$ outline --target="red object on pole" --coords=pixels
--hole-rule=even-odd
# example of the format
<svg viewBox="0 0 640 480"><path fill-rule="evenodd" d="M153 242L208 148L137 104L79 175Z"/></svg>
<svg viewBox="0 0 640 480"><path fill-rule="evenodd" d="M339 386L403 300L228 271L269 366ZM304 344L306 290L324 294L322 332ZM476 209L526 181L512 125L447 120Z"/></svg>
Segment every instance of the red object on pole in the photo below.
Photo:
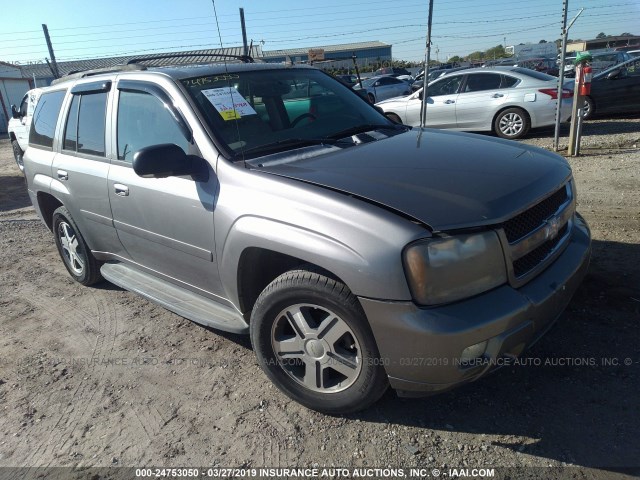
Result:
<svg viewBox="0 0 640 480"><path fill-rule="evenodd" d="M582 75L581 81L579 87L579 94L583 96L589 95L590 93L592 77L592 66L587 65L582 68Z"/></svg>

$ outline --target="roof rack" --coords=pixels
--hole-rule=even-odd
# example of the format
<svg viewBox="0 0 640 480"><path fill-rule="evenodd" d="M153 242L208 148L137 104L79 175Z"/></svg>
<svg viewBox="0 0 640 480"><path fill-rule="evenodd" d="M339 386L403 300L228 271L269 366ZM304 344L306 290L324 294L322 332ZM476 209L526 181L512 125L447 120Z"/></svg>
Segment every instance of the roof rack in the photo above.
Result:
<svg viewBox="0 0 640 480"><path fill-rule="evenodd" d="M240 60L246 63L255 63L253 57L246 55L218 54L179 53L177 54L168 54L153 56L139 57L133 58L127 61L127 65L136 64L147 61L171 58L206 57L219 57L232 58Z"/></svg>
<svg viewBox="0 0 640 480"><path fill-rule="evenodd" d="M138 71L148 69L144 65L130 64L122 64L109 67L80 71L72 71L68 74L52 81L51 86L68 80L79 78L83 78L101 74L126 71Z"/></svg>

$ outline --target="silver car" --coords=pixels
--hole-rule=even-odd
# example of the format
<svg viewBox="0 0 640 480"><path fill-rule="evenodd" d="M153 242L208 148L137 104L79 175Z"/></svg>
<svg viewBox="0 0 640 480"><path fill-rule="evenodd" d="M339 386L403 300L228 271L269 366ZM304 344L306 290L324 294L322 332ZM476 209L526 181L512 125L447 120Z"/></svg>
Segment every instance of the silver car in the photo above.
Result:
<svg viewBox="0 0 640 480"><path fill-rule="evenodd" d="M448 74L429 84L427 104L426 126L461 131L492 131L503 138L514 139L520 138L533 128L554 124L557 101L557 79L546 74L519 67L470 68L457 73ZM391 120L413 126L419 126L422 101L422 88L412 95L388 100L377 103ZM567 121L570 115L573 92L566 87L562 94L561 121Z"/></svg>
<svg viewBox="0 0 640 480"><path fill-rule="evenodd" d="M377 76L362 81L362 84L356 84L353 88L356 90L366 90L370 102L373 103L387 99L404 95L408 95L411 91L411 86L406 80L402 80L391 76Z"/></svg>

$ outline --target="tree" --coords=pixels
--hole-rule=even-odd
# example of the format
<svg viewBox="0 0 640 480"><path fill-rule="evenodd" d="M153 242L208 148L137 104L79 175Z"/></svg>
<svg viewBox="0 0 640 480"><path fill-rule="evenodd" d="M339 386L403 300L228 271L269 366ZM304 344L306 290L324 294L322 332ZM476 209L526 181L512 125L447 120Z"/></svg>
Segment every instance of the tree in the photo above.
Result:
<svg viewBox="0 0 640 480"><path fill-rule="evenodd" d="M462 59L461 57L456 55L457 56L453 56L448 59L448 62L455 63L459 63L463 60Z"/></svg>
<svg viewBox="0 0 640 480"><path fill-rule="evenodd" d="M545 40L543 39L539 41L539 44L549 43Z"/></svg>
<svg viewBox="0 0 640 480"><path fill-rule="evenodd" d="M622 33L620 36L636 36L632 34L627 32Z"/></svg>
<svg viewBox="0 0 640 480"><path fill-rule="evenodd" d="M596 37L596 39L603 39L607 37L607 36L604 32L600 32Z"/></svg>

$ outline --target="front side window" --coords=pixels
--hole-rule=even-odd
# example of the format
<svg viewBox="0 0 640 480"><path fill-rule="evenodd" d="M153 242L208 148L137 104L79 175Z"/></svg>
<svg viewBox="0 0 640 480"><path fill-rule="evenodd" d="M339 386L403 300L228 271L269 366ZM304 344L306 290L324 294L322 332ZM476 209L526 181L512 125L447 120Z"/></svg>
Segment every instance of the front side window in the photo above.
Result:
<svg viewBox="0 0 640 480"><path fill-rule="evenodd" d="M429 86L428 95L431 96L435 96L448 95L457 93L459 89L463 79L463 75L456 75L449 77L447 76L433 84Z"/></svg>
<svg viewBox="0 0 640 480"><path fill-rule="evenodd" d="M500 87L501 81L501 77L499 74L487 73L479 73L475 74L470 74L469 73L464 91L467 92L476 92L501 88Z"/></svg>
<svg viewBox="0 0 640 480"><path fill-rule="evenodd" d="M40 99L34 112L32 125L30 131L29 140L29 144L48 148L52 148L54 135L59 114L66 92L63 90L43 94Z"/></svg>
<svg viewBox="0 0 640 480"><path fill-rule="evenodd" d="M143 92L121 90L119 97L117 123L117 137L118 159L131 163L135 152L145 147L162 144L172 143L181 147L187 154L189 143L162 101L153 95Z"/></svg>

